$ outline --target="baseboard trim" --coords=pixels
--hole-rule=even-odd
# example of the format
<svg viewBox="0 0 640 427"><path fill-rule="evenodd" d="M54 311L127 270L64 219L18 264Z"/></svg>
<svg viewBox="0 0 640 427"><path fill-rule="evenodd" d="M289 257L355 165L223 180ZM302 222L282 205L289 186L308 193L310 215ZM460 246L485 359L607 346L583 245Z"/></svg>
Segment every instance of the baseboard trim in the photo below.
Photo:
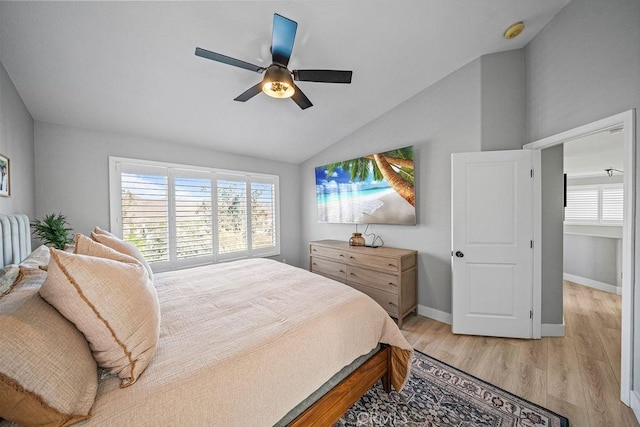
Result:
<svg viewBox="0 0 640 427"><path fill-rule="evenodd" d="M422 305L418 305L418 314L422 316L426 317L451 325L452 323L452 314Z"/></svg>
<svg viewBox="0 0 640 427"><path fill-rule="evenodd" d="M418 314L425 317L429 318L451 325L452 323L452 314L435 309L422 305L418 305ZM561 337L565 336L565 330L564 319L562 324L541 324L541 337Z"/></svg>
<svg viewBox="0 0 640 427"><path fill-rule="evenodd" d="M562 324L549 324L541 323L541 337L565 337L565 331L564 318Z"/></svg>
<svg viewBox="0 0 640 427"><path fill-rule="evenodd" d="M622 295L622 288L617 286L602 282L587 278L567 273L563 273L563 279L569 281L600 290L606 292L618 295Z"/></svg>
<svg viewBox="0 0 640 427"><path fill-rule="evenodd" d="M631 390L630 395L630 405L632 409L637 420L640 422L640 397L637 392Z"/></svg>

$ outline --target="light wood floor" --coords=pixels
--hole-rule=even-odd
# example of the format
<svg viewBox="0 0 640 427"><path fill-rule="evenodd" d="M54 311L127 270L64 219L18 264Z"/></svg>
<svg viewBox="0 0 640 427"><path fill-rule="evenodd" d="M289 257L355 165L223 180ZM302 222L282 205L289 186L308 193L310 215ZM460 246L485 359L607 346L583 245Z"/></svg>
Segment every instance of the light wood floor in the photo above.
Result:
<svg viewBox="0 0 640 427"><path fill-rule="evenodd" d="M569 418L571 427L639 426L632 411L620 401L620 337L621 297L565 281L564 296L565 338L543 338L539 340L526 340L457 335L452 334L450 325L420 316L409 316L403 326L403 333L413 347L451 365Z"/></svg>

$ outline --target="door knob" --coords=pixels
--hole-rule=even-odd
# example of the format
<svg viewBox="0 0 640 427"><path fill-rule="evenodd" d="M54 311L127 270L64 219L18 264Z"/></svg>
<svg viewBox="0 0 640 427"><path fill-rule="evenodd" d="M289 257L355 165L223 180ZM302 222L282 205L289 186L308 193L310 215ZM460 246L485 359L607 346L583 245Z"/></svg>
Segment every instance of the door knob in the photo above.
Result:
<svg viewBox="0 0 640 427"><path fill-rule="evenodd" d="M455 255L460 258L464 257L464 254L460 251L456 251Z"/></svg>

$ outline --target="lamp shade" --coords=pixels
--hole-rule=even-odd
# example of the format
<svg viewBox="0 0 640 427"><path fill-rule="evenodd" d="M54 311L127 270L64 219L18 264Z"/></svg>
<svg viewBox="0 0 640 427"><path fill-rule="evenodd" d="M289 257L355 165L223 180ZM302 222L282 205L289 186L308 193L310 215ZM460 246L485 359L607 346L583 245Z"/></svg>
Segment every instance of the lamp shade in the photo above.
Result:
<svg viewBox="0 0 640 427"><path fill-rule="evenodd" d="M269 96L276 98L290 98L295 92L295 88L291 74L286 68L275 65L271 65L266 71L263 80L262 91Z"/></svg>

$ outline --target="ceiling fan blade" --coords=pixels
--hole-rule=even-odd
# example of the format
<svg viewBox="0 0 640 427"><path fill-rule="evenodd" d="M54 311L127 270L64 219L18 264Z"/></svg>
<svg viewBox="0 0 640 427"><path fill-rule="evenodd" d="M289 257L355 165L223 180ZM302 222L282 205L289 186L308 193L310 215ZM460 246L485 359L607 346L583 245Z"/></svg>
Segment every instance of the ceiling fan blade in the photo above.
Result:
<svg viewBox="0 0 640 427"><path fill-rule="evenodd" d="M261 73L265 70L265 68L237 59L196 47L195 54L196 55L204 58L223 63L233 66Z"/></svg>
<svg viewBox="0 0 640 427"><path fill-rule="evenodd" d="M296 22L278 14L274 14L272 36L272 44L271 49L273 62L280 64L286 67L288 64L292 52L297 28L297 24Z"/></svg>
<svg viewBox="0 0 640 427"><path fill-rule="evenodd" d="M296 86L295 91L291 98L302 110L304 110L314 105L311 102L306 96L300 89L300 88Z"/></svg>
<svg viewBox="0 0 640 427"><path fill-rule="evenodd" d="M293 70L294 81L305 81L331 83L344 83L348 84L351 83L352 75L352 71L330 70Z"/></svg>
<svg viewBox="0 0 640 427"><path fill-rule="evenodd" d="M236 101L245 102L258 94L262 91L262 82L261 82L253 86L234 99Z"/></svg>

